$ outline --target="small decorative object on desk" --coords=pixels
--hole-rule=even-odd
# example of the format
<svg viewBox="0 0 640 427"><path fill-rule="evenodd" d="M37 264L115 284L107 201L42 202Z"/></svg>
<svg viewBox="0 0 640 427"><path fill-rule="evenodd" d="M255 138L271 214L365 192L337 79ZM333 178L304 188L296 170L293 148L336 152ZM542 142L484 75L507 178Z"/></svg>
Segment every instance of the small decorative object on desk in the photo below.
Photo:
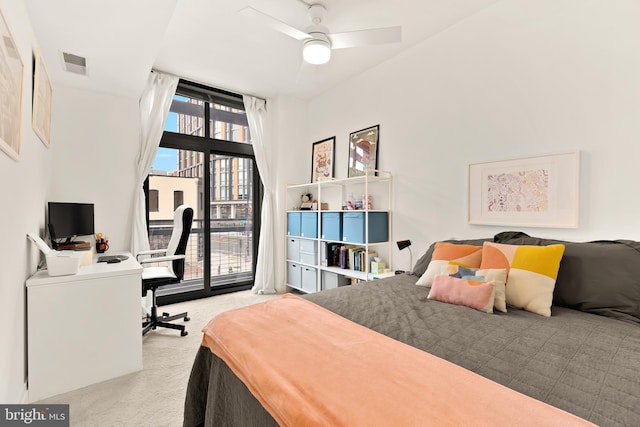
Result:
<svg viewBox="0 0 640 427"><path fill-rule="evenodd" d="M102 233L98 233L95 235L96 243L96 252L99 253L103 253L109 249L108 241L109 240L104 237Z"/></svg>

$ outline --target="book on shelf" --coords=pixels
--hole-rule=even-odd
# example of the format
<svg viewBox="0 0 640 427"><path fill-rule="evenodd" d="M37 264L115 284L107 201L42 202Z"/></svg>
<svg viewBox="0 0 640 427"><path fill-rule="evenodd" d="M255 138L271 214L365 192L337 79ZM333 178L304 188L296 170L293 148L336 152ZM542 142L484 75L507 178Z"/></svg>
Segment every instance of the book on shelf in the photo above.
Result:
<svg viewBox="0 0 640 427"><path fill-rule="evenodd" d="M369 272L372 259L377 256L377 252L373 250L366 251L363 247L348 245L336 242L322 242L321 249L321 265L328 267L334 266L344 269L349 269L357 271Z"/></svg>

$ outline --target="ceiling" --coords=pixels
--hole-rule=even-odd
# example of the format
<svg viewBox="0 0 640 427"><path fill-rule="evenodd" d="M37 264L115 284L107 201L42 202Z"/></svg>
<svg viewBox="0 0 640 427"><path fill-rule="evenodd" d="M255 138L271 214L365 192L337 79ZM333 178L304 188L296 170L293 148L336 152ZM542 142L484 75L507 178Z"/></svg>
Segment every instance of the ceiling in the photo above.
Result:
<svg viewBox="0 0 640 427"><path fill-rule="evenodd" d="M327 16L324 23L333 33L391 26L402 26L402 43L334 50L329 64L317 66L303 64L300 42L237 12L247 4L302 30L310 24L306 5L310 0L24 0L39 48L54 85L61 85L124 96L140 96L150 69L162 70L193 81L244 94L250 94L266 98L281 95L309 98L341 83L468 18L501 0L317 0L327 8ZM63 71L62 51L86 57L88 74L83 76Z"/></svg>

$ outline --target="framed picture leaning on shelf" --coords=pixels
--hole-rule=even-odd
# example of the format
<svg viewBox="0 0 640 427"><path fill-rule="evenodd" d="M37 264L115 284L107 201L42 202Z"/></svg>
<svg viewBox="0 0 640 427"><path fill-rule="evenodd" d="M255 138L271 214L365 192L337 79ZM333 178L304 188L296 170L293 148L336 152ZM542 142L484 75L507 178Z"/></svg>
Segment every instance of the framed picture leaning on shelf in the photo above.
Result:
<svg viewBox="0 0 640 427"><path fill-rule="evenodd" d="M311 182L326 180L333 178L335 174L335 137L331 137L326 139L313 143L312 154L312 173Z"/></svg>
<svg viewBox="0 0 640 427"><path fill-rule="evenodd" d="M365 175L375 175L375 170L377 170L378 158L379 128L379 124L371 127L350 133L349 144L349 156L348 177L352 177Z"/></svg>

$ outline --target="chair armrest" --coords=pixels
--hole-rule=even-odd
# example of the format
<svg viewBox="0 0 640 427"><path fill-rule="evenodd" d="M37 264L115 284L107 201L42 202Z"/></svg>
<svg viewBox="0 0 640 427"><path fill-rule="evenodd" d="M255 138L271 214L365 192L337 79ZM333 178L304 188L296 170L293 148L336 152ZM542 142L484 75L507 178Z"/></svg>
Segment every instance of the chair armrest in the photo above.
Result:
<svg viewBox="0 0 640 427"><path fill-rule="evenodd" d="M151 255L155 254L166 253L167 248L164 249L160 249L152 250L142 251L137 254L136 255L136 260L139 260L139 257L142 255Z"/></svg>
<svg viewBox="0 0 640 427"><path fill-rule="evenodd" d="M158 262L171 261L181 259L185 259L187 255L174 255L170 256L166 256L149 258L144 260L137 261L141 264L157 263Z"/></svg>

